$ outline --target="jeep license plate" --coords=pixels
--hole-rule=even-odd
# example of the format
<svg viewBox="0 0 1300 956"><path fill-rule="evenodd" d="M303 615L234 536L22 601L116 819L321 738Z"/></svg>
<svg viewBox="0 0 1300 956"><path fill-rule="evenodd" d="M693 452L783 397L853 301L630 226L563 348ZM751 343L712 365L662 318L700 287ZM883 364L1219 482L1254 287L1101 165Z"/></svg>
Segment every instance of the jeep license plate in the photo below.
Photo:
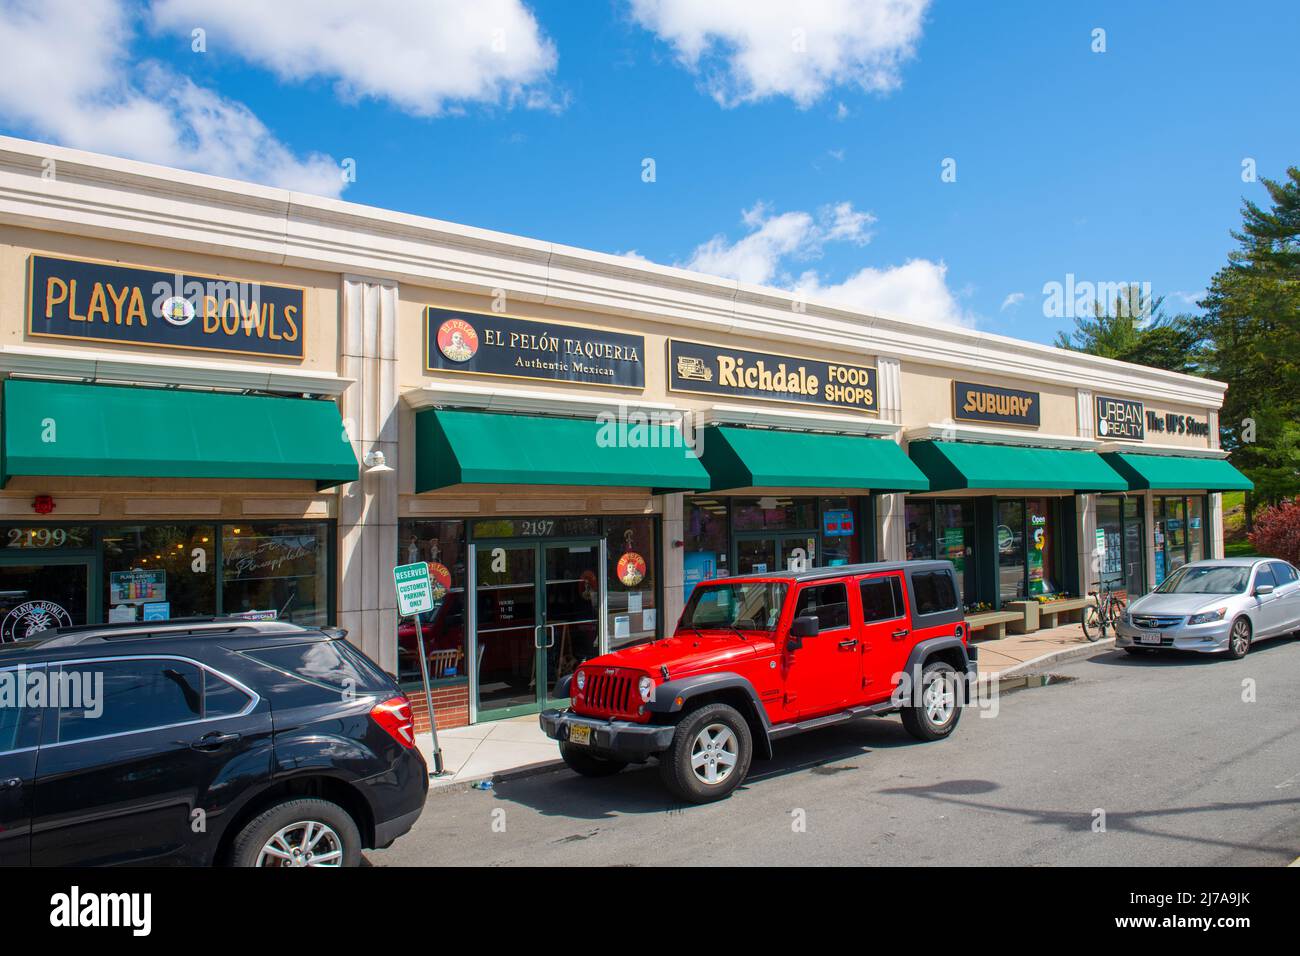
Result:
<svg viewBox="0 0 1300 956"><path fill-rule="evenodd" d="M569 730L569 743L587 746L590 746L591 730L590 726L572 725Z"/></svg>
<svg viewBox="0 0 1300 956"><path fill-rule="evenodd" d="M1145 632L1139 634L1138 642L1144 644L1153 644L1157 645L1161 643L1161 637L1159 633Z"/></svg>

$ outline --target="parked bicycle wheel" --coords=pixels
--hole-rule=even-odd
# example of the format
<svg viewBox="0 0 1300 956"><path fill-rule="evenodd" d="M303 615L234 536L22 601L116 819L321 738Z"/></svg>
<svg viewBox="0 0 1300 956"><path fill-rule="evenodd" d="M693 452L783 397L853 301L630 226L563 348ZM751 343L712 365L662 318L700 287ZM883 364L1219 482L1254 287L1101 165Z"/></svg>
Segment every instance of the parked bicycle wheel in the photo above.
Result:
<svg viewBox="0 0 1300 956"><path fill-rule="evenodd" d="M1106 628L1096 605L1090 605L1084 609L1082 617L1082 627L1084 635L1090 642L1094 642L1105 636Z"/></svg>

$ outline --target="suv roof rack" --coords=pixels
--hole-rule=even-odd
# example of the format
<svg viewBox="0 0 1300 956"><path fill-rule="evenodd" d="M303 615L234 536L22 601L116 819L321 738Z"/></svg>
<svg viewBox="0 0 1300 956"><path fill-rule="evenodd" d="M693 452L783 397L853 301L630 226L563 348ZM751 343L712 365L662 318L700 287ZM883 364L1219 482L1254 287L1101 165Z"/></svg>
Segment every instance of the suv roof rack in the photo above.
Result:
<svg viewBox="0 0 1300 956"><path fill-rule="evenodd" d="M195 636L215 636L219 634L295 632L308 631L303 626L284 621L257 621L234 616L204 616L171 619L157 622L120 622L66 626L53 629L46 641L46 646L74 646L95 641L142 640Z"/></svg>

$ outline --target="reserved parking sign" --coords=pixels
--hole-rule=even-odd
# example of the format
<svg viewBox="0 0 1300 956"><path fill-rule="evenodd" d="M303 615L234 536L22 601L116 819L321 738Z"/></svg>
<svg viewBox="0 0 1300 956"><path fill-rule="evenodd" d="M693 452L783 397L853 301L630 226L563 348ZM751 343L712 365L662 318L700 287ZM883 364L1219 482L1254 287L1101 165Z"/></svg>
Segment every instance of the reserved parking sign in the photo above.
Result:
<svg viewBox="0 0 1300 956"><path fill-rule="evenodd" d="M432 585L427 564L421 562L395 567L393 572L400 616L407 617L430 611L434 608L434 599Z"/></svg>

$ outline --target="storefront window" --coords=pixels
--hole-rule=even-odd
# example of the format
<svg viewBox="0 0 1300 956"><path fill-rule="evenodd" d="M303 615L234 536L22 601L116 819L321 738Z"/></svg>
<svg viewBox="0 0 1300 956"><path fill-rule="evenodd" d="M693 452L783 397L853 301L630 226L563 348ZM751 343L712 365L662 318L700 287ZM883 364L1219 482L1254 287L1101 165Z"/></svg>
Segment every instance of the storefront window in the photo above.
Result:
<svg viewBox="0 0 1300 956"><path fill-rule="evenodd" d="M609 618L607 628L611 648L630 643L653 639L657 634L657 553L654 521L651 516L606 519L606 536L608 597L607 602Z"/></svg>
<svg viewBox="0 0 1300 956"><path fill-rule="evenodd" d="M820 498L822 520L820 558L817 563L822 566L836 566L856 563L862 560L856 507L858 499L845 496Z"/></svg>
<svg viewBox="0 0 1300 956"><path fill-rule="evenodd" d="M912 501L908 500L905 505L906 537L906 555L908 560L934 559L935 555L934 514L934 504L931 500Z"/></svg>
<svg viewBox="0 0 1300 956"><path fill-rule="evenodd" d="M937 556L952 562L955 567L960 599L964 602L973 601L976 594L975 527L974 504L969 501L937 501L936 505L937 531L935 540Z"/></svg>
<svg viewBox="0 0 1300 956"><path fill-rule="evenodd" d="M1123 507L1124 560L1124 586L1130 599L1145 593L1145 541L1144 526L1145 522L1143 503L1141 498L1125 497Z"/></svg>
<svg viewBox="0 0 1300 956"><path fill-rule="evenodd" d="M727 503L725 499L694 497L686 501L684 520L685 525L683 562L684 566L684 599L688 599L694 586L701 581L727 575L730 549L730 534Z"/></svg>
<svg viewBox="0 0 1300 956"><path fill-rule="evenodd" d="M326 522L256 522L222 526L222 588L224 613L274 612L276 618L307 626L323 626L329 624L331 574L329 557L332 526Z"/></svg>
<svg viewBox="0 0 1300 956"><path fill-rule="evenodd" d="M1188 551L1188 562L1201 561L1205 556L1204 542L1205 538L1205 498L1200 496L1188 498L1187 505L1188 525L1187 529Z"/></svg>
<svg viewBox="0 0 1300 956"><path fill-rule="evenodd" d="M434 587L434 609L419 618L421 633L417 634L415 622L406 618L398 623L398 679L404 682L421 680L418 637L422 636L431 680L466 680L465 600L464 595L466 571L465 525L463 521L423 521L404 519L399 524L399 562L406 563L428 562Z"/></svg>
<svg viewBox="0 0 1300 956"><path fill-rule="evenodd" d="M1152 501L1155 519L1154 550L1156 586L1162 583L1169 574L1190 561L1200 560L1205 556L1206 512L1206 497L1159 496Z"/></svg>
<svg viewBox="0 0 1300 956"><path fill-rule="evenodd" d="M102 531L103 557L104 616L109 623L215 615L217 611L216 596L215 552L216 530L212 525L131 525L105 527Z"/></svg>
<svg viewBox="0 0 1300 956"><path fill-rule="evenodd" d="M998 504L998 525L996 529L999 575L999 592L1001 603L1024 598L1026 586L1025 580L1026 562L1025 535L1025 508L1023 500L1000 500Z"/></svg>
<svg viewBox="0 0 1300 956"><path fill-rule="evenodd" d="M817 521L817 499L810 497L763 496L755 498L749 497L731 498L734 529L739 532L752 531L794 531L815 529Z"/></svg>

